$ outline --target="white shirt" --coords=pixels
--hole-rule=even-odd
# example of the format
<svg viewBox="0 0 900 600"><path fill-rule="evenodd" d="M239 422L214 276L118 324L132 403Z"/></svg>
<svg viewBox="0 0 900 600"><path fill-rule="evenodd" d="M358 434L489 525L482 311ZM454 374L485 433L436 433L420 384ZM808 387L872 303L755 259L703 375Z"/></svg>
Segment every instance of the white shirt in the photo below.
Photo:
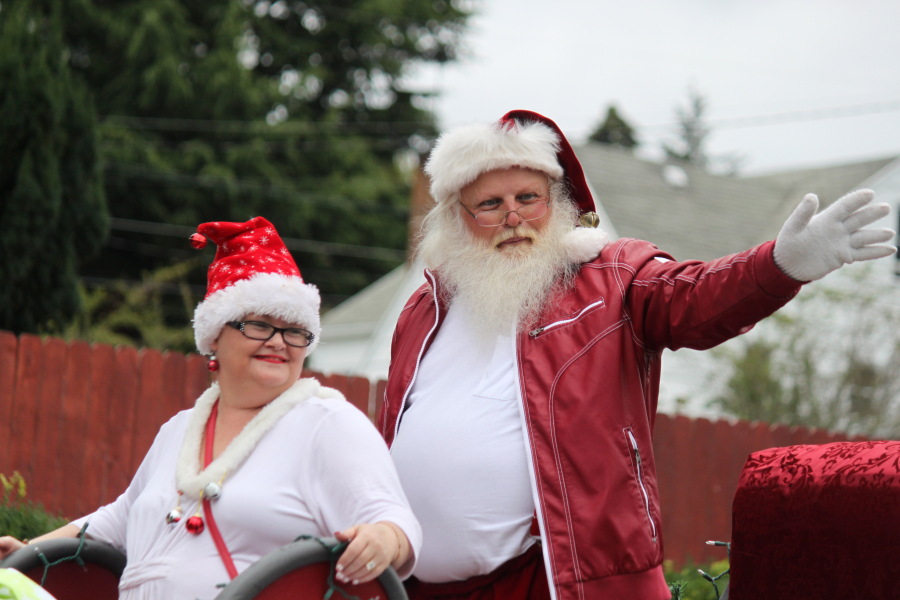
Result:
<svg viewBox="0 0 900 600"><path fill-rule="evenodd" d="M355 524L392 520L408 535L413 551L421 542L421 533L405 499L385 444L365 415L344 400L312 398L292 408L267 432L243 464L225 477L220 498L211 504L215 520L239 572L268 553L304 534L326 537ZM120 582L120 599L214 599L222 590L215 585L230 581L208 530L197 536L185 531L186 520L196 512L196 502L182 500L183 517L179 523L168 525L164 518L177 504L175 476L176 462L191 411L183 411L164 424L129 487L116 501L73 523L79 527L89 518L88 534L125 552L129 560Z"/></svg>
<svg viewBox="0 0 900 600"><path fill-rule="evenodd" d="M534 544L530 532L534 506L516 390L514 338L500 335L494 345L477 341L463 311L454 302L419 368L391 453L411 506L422 526L424 541L413 575L426 582L461 580L488 573Z"/></svg>

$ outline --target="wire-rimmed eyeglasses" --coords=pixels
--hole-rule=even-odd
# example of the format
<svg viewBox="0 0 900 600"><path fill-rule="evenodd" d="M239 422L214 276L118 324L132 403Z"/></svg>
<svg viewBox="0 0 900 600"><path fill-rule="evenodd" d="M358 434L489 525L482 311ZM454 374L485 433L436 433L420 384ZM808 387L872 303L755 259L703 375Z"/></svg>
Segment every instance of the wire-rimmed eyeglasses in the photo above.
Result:
<svg viewBox="0 0 900 600"><path fill-rule="evenodd" d="M501 225L507 222L508 217L510 213L516 213L519 218L523 221L529 221L538 219L546 215L548 209L549 199L547 196L534 196L536 198L518 202L524 206L512 211L507 211L497 208L482 210L473 212L460 201L460 205L474 218L477 224L483 227L491 227Z"/></svg>
<svg viewBox="0 0 900 600"><path fill-rule="evenodd" d="M279 328L264 322L256 321L246 321L242 322L232 321L225 324L240 331L245 337L260 341L266 341L272 338L276 334L280 332L285 343L290 346L297 347L307 347L316 339L314 334L304 329L295 327Z"/></svg>

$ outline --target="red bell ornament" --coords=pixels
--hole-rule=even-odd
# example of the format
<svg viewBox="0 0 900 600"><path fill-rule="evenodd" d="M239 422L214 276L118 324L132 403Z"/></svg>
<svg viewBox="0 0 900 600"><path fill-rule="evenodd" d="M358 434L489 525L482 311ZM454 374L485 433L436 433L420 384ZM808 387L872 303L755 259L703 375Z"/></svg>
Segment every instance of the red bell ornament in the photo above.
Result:
<svg viewBox="0 0 900 600"><path fill-rule="evenodd" d="M203 532L204 528L204 523L202 518L198 515L194 515L188 519L186 523L186 527L187 531L195 535L198 535Z"/></svg>
<svg viewBox="0 0 900 600"><path fill-rule="evenodd" d="M214 357L212 357L208 360L207 367L210 372L215 372L219 370L219 364L218 360Z"/></svg>
<svg viewBox="0 0 900 600"><path fill-rule="evenodd" d="M188 237L193 248L198 249L202 249L206 247L207 243L207 238L199 233L195 233Z"/></svg>

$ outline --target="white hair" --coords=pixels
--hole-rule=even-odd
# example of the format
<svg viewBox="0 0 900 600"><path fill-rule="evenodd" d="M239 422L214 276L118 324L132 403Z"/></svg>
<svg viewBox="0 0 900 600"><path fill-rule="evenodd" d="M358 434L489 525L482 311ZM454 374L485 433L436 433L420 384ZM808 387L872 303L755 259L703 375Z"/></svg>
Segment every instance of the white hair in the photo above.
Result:
<svg viewBox="0 0 900 600"><path fill-rule="evenodd" d="M500 233L497 237L528 236L534 241L525 246L500 252L495 247L498 238L488 241L477 238L463 225L459 202L443 202L436 205L425 217L417 253L426 266L438 272L444 285L445 300L462 302L475 330L489 336L510 332L514 322L519 329L527 327L538 315L554 291L562 291L571 285L578 265L573 263L562 239L577 223L578 208L568 195L563 182L553 181L550 187L550 214L544 226L539 232L526 225Z"/></svg>

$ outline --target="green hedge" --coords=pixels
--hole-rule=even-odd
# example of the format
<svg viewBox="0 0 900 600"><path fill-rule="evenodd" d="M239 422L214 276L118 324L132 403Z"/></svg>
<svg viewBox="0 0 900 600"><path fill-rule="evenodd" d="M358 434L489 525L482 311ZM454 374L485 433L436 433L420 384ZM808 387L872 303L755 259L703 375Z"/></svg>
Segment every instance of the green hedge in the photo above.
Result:
<svg viewBox="0 0 900 600"><path fill-rule="evenodd" d="M26 484L23 477L15 471L10 478L0 473L0 485L2 485L2 501L0 501L0 535L7 535L12 536L20 540L33 538L58 528L68 523L67 519L49 514L40 503L36 505L26 499Z"/></svg>

